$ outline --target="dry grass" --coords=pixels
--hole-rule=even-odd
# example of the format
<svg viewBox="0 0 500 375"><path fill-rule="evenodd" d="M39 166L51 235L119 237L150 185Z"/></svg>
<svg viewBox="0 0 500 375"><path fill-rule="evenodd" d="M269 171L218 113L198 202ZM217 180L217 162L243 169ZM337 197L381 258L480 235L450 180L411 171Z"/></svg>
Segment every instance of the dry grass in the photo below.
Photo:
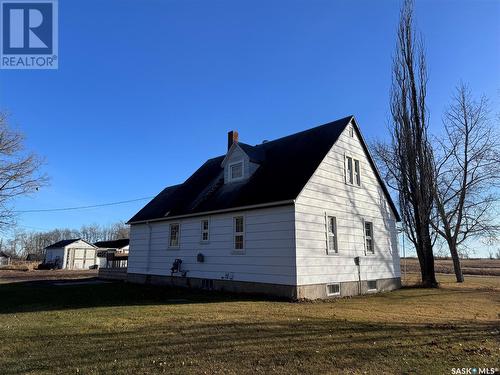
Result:
<svg viewBox="0 0 500 375"><path fill-rule="evenodd" d="M393 292L326 302L294 303L156 287L131 285L117 283L96 285L62 286L17 283L0 285L0 312L2 324L0 330L0 369L2 374L65 374L72 373L95 374L141 374L164 373L222 374L287 373L418 374L451 373L451 367L498 367L500 355L499 327L500 277L469 277L463 285L453 284L451 276L440 276L441 289L406 288Z"/></svg>
<svg viewBox="0 0 500 375"><path fill-rule="evenodd" d="M35 261L30 261L12 260L10 264L8 265L1 265L0 267L0 271L6 270L27 271L31 271L37 268L40 263L41 262Z"/></svg>
<svg viewBox="0 0 500 375"><path fill-rule="evenodd" d="M34 270L12 269L6 269L0 268L0 284L4 283L21 282L33 281L54 280L83 279L97 276L98 270Z"/></svg>

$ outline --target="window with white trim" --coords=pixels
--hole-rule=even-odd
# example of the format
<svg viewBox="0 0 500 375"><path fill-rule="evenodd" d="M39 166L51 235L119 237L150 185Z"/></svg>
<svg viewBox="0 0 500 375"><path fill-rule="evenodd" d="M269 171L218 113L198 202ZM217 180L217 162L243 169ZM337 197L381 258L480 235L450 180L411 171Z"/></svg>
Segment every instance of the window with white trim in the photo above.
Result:
<svg viewBox="0 0 500 375"><path fill-rule="evenodd" d="M334 254L338 253L337 236L337 228L336 217L331 216L327 216L328 240L328 253L332 253Z"/></svg>
<svg viewBox="0 0 500 375"><path fill-rule="evenodd" d="M354 159L354 181L357 186L359 186L361 185L360 172L360 164L359 160Z"/></svg>
<svg viewBox="0 0 500 375"><path fill-rule="evenodd" d="M352 125L350 126L349 127L349 135L350 137L354 137L354 129Z"/></svg>
<svg viewBox="0 0 500 375"><path fill-rule="evenodd" d="M373 238L373 224L374 223L365 221L364 224L365 250L368 253L374 254L375 252Z"/></svg>
<svg viewBox="0 0 500 375"><path fill-rule="evenodd" d="M243 250L244 248L244 217L242 216L238 216L233 218L234 238L234 249L237 250Z"/></svg>
<svg viewBox="0 0 500 375"><path fill-rule="evenodd" d="M361 186L360 165L360 161L349 156L345 156L345 173L346 183L353 185Z"/></svg>
<svg viewBox="0 0 500 375"><path fill-rule="evenodd" d="M349 184L353 184L353 160L351 157L347 156L346 157L346 166L345 164L346 172L346 182Z"/></svg>
<svg viewBox="0 0 500 375"><path fill-rule="evenodd" d="M330 296L340 295L340 285L341 284L337 283L326 284L327 291L327 295Z"/></svg>
<svg viewBox="0 0 500 375"><path fill-rule="evenodd" d="M377 284L376 280L368 280L367 283L367 287L368 291L376 291L377 289Z"/></svg>
<svg viewBox="0 0 500 375"><path fill-rule="evenodd" d="M209 221L208 219L205 219L201 220L201 240L202 242L206 242L209 241Z"/></svg>
<svg viewBox="0 0 500 375"><path fill-rule="evenodd" d="M169 247L179 247L180 239L180 224L176 223L172 223L174 224L170 224L169 229L170 227Z"/></svg>
<svg viewBox="0 0 500 375"><path fill-rule="evenodd" d="M231 181L238 180L243 178L243 161L239 161L241 162L236 162L229 165L229 180Z"/></svg>

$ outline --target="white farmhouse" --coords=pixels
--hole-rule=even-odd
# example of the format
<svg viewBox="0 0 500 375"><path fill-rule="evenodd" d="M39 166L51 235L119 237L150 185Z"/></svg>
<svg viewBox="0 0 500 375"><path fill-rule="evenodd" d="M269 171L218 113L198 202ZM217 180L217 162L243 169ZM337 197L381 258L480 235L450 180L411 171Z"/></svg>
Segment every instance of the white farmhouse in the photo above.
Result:
<svg viewBox="0 0 500 375"><path fill-rule="evenodd" d="M97 248L91 244L82 239L71 239L67 240L61 240L45 248L45 254L44 263L51 263L56 265L56 268L63 269L88 269L96 266L99 262L97 256Z"/></svg>
<svg viewBox="0 0 500 375"><path fill-rule="evenodd" d="M399 219L398 213L369 153L354 117L351 116L292 135L253 146L239 142L237 132L229 132L227 154L206 161L185 183L166 188L131 219L130 247L127 280L135 282L167 283L181 286L254 293L264 293L294 298L321 298L350 295L395 289L400 286L400 260L397 247L396 223Z"/></svg>

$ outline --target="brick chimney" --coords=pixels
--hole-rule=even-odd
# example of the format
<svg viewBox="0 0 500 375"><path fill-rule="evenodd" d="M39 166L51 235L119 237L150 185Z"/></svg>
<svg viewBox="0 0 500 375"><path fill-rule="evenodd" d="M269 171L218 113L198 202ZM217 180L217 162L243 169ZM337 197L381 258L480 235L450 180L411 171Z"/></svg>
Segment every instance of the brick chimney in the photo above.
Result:
<svg viewBox="0 0 500 375"><path fill-rule="evenodd" d="M233 143L238 143L238 132L234 130L228 132L228 150L229 150Z"/></svg>

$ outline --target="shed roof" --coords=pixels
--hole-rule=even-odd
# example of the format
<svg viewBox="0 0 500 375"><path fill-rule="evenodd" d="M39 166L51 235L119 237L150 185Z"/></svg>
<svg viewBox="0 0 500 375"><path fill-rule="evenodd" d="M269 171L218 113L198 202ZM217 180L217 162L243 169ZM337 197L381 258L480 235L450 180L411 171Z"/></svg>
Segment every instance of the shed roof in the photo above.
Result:
<svg viewBox="0 0 500 375"><path fill-rule="evenodd" d="M46 247L45 249L62 248L80 240L83 241L92 246L95 246L80 238L74 238L76 239L72 239L62 240L55 243Z"/></svg>

